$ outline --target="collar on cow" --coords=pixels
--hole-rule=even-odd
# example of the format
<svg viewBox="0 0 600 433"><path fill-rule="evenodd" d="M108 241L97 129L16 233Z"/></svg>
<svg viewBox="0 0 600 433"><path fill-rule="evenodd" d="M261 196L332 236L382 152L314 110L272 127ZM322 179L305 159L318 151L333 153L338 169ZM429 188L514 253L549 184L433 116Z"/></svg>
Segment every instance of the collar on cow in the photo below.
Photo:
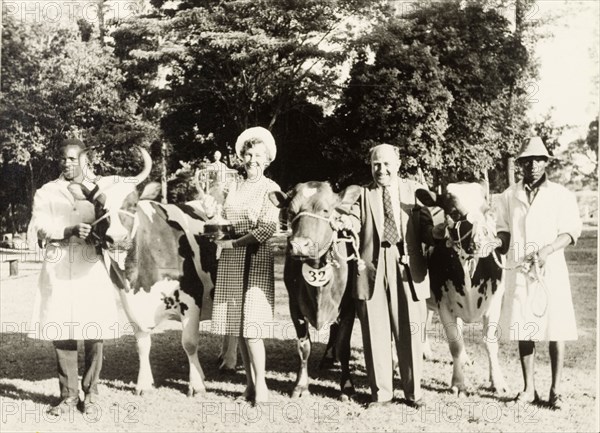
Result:
<svg viewBox="0 0 600 433"><path fill-rule="evenodd" d="M311 212L303 211L302 211L295 216L291 223L292 224L298 219L303 216L307 216L325 221L329 223L331 226L331 224L335 219L336 214L335 213L333 214L328 218L322 216Z"/></svg>
<svg viewBox="0 0 600 433"><path fill-rule="evenodd" d="M332 230L332 235L328 242L326 243L324 248L320 249L317 253L317 258L323 257L332 247L334 245L337 238L337 231L333 228L332 223L334 221L337 214L333 214L327 218L312 212L302 211L295 216L291 223L292 224L297 221L301 217L309 217L321 220L327 222Z"/></svg>
<svg viewBox="0 0 600 433"><path fill-rule="evenodd" d="M327 218L311 212L304 211L297 214L291 222L292 225L299 217L310 217L328 222L332 231L332 235L326 246L318 251L317 255L317 259L320 259L330 252L330 258L326 259L326 264L333 264L334 267L339 268L340 266L339 262L333 257L333 251L335 250L337 256L347 262L351 260L357 260L358 265L361 270L365 267L364 261L360 258L359 251L357 234L350 230L341 230L349 236L343 237L339 237L338 232L333 226L332 224L336 219L338 215L336 212ZM351 243L353 248L353 254L346 257L341 257L339 251L332 246L341 242L346 243Z"/></svg>

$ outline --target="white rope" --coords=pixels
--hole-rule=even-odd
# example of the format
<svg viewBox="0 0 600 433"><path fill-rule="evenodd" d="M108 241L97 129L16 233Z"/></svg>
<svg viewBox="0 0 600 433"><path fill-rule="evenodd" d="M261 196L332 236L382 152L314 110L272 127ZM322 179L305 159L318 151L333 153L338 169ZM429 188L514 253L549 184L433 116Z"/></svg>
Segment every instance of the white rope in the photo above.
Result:
<svg viewBox="0 0 600 433"><path fill-rule="evenodd" d="M339 238L337 229L333 227L332 223L338 219L339 215L335 213L327 218L311 212L304 211L297 214L294 218L291 223L292 224L301 217L306 216L328 222L332 230L332 235L330 241L326 244L326 248L320 249L317 256L319 258L326 254L331 249L334 244L342 242L351 242L354 254L346 257L345 262L352 260L356 260L361 271L365 267L364 262L360 257L358 236L353 230L343 230L350 234L351 238ZM336 248L334 249L339 258L342 258ZM339 267L339 263L334 260L334 266Z"/></svg>
<svg viewBox="0 0 600 433"><path fill-rule="evenodd" d="M525 275L526 278L530 278L532 274L530 269L533 263L533 277L531 283L528 282L528 288L537 286L541 287L545 301L540 313L536 312L537 307L534 306L534 300L536 296L532 293L528 293L529 302L532 304L532 313L537 317L543 317L546 313L548 306L548 289L541 271L541 267L539 265L539 255L534 254L531 262L529 261L523 260L517 263L513 266L503 266L497 256L497 252L494 250L492 255L497 265L502 269L506 271L512 271L517 270Z"/></svg>

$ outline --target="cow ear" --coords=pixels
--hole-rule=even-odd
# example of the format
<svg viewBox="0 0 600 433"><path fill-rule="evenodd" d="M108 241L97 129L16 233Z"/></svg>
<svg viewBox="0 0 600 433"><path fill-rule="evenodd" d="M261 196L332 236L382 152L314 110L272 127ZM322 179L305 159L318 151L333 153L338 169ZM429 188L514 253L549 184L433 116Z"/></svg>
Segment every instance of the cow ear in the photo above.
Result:
<svg viewBox="0 0 600 433"><path fill-rule="evenodd" d="M285 193L281 191L273 191L268 194L270 200L276 207L281 208L287 207L290 201L290 197Z"/></svg>
<svg viewBox="0 0 600 433"><path fill-rule="evenodd" d="M437 206L437 202L438 196L433 192L426 189L419 188L415 193L416 198L424 205L430 207Z"/></svg>
<svg viewBox="0 0 600 433"><path fill-rule="evenodd" d="M87 187L80 183L70 183L67 188L76 200L89 200L91 195L91 191Z"/></svg>
<svg viewBox="0 0 600 433"><path fill-rule="evenodd" d="M350 185L340 194L342 199L340 204L336 207L336 211L343 214L348 214L352 206L358 199L360 195L361 191L361 187L354 185Z"/></svg>
<svg viewBox="0 0 600 433"><path fill-rule="evenodd" d="M161 191L161 186L159 183L155 182L150 182L145 186L143 191L140 197L140 200L153 200L157 198Z"/></svg>

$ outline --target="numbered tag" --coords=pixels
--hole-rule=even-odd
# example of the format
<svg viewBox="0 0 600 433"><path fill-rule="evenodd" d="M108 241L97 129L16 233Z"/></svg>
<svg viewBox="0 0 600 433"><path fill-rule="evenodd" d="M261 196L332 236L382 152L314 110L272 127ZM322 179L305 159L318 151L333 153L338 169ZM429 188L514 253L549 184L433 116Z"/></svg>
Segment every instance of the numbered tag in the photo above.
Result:
<svg viewBox="0 0 600 433"><path fill-rule="evenodd" d="M318 287L322 286L326 284L331 280L333 275L333 271L332 266L328 264L322 268L314 268L305 263L302 266L302 274L305 281L309 284L313 286Z"/></svg>

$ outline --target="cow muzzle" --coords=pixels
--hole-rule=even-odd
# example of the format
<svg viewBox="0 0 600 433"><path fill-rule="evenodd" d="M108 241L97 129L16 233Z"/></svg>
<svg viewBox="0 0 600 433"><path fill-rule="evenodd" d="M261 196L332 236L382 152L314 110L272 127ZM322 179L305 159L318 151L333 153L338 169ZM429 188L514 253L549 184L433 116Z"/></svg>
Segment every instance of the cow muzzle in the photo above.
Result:
<svg viewBox="0 0 600 433"><path fill-rule="evenodd" d="M319 254L319 244L313 241L312 239L304 237L294 237L289 239L290 249L290 255L292 258L301 259L310 258L314 259L318 258Z"/></svg>
<svg viewBox="0 0 600 433"><path fill-rule="evenodd" d="M105 237L105 241L106 245L109 250L116 250L125 251L131 249L132 242L128 232L123 228L122 230L118 230L111 227L106 233Z"/></svg>

